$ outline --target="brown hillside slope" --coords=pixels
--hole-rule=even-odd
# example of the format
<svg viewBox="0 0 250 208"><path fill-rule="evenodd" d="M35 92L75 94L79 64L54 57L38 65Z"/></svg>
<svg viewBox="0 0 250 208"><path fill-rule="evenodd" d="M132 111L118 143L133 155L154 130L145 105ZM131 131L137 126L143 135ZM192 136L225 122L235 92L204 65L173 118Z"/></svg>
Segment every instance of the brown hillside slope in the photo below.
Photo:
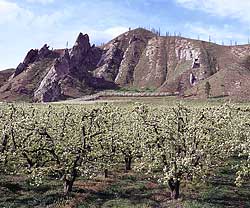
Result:
<svg viewBox="0 0 250 208"><path fill-rule="evenodd" d="M159 92L179 93L180 95L201 98L205 98L205 84L208 80L211 86L210 96L215 97L226 96L233 99L247 100L250 99L249 86L250 88L250 45L234 46L222 46L212 43L180 37L166 36L168 37L159 36L145 29L139 28L122 34L101 47L91 46L88 35L80 33L73 48L69 49L51 50L46 45L39 50L32 50L28 53L23 62L17 68L14 74L0 89L0 100L5 100L10 101L23 99L33 101L46 102L78 97L105 89L114 89L118 87L149 88L154 89Z"/></svg>
<svg viewBox="0 0 250 208"><path fill-rule="evenodd" d="M4 85L5 83L13 73L14 73L15 69L8 69L0 71L0 87Z"/></svg>

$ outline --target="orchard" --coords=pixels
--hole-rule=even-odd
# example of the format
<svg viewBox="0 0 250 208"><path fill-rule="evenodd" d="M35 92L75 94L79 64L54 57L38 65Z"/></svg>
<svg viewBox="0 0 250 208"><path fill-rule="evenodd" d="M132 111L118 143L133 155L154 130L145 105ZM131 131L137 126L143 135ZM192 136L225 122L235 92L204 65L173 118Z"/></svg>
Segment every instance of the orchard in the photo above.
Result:
<svg viewBox="0 0 250 208"><path fill-rule="evenodd" d="M48 177L52 180L63 180L63 193L68 196L73 190L74 183L79 177L91 179L101 174L107 177L119 167L123 168L125 172L138 171L146 176L157 179L159 183L166 184L173 200L178 199L181 193L180 184L195 180L202 181L214 174L216 167L221 166L229 157L238 157L239 163L234 168L238 169L235 175L235 185L240 186L250 176L250 107L240 107L229 104L214 106L191 107L180 104L173 106L159 106L155 107L143 104L136 104L125 106L117 106L108 104L91 106L73 105L39 105L5 104L0 106L0 131L1 135L0 148L0 174L25 175L31 178L34 186L42 185L44 177Z"/></svg>

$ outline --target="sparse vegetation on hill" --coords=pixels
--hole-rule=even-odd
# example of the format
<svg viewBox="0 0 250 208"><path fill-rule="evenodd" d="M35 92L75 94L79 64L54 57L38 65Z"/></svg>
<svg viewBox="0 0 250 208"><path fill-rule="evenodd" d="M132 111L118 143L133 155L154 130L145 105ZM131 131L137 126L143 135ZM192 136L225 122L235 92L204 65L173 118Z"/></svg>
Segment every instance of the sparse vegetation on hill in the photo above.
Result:
<svg viewBox="0 0 250 208"><path fill-rule="evenodd" d="M177 92L183 97L197 98L201 99L206 96L203 86L208 79L211 86L210 97L225 97L236 100L250 100L249 84L250 76L248 54L249 45L245 45L225 46L203 41L185 38L175 34L171 35L161 36L160 30L149 31L142 28L138 28L124 33L105 44L99 47L90 45L89 35L80 33L72 49L61 49L51 50L46 44L39 50L30 50L27 54L23 62L19 64L15 71L12 79L6 80L2 82L0 77L0 101L14 101L22 99L39 102L48 102L81 97L92 92L110 89L135 89L142 92L146 89L154 89L158 92L165 92L173 94ZM35 74L42 71L47 73L39 73L39 79L33 79L31 71ZM51 64L47 64L48 59L52 60ZM30 80L32 80L32 88L30 88Z"/></svg>
<svg viewBox="0 0 250 208"><path fill-rule="evenodd" d="M0 87L5 84L5 83L10 77L13 73L14 73L15 69L8 69L0 71Z"/></svg>

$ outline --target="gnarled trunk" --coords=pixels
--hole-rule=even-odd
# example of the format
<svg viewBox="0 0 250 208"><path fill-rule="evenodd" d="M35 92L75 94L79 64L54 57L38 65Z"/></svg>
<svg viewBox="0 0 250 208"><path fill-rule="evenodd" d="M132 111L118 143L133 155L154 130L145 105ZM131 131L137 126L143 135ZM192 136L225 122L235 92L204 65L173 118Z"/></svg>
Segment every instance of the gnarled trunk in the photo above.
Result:
<svg viewBox="0 0 250 208"><path fill-rule="evenodd" d="M64 178L64 193L67 197L72 191L73 187L73 185L77 176L77 172L75 168L70 175L65 175Z"/></svg>
<svg viewBox="0 0 250 208"><path fill-rule="evenodd" d="M64 193L67 197L72 191L74 181L72 180L64 180Z"/></svg>
<svg viewBox="0 0 250 208"><path fill-rule="evenodd" d="M8 135L4 133L2 136L2 139L0 140L2 140L0 148L0 152L3 153L4 153L4 152L6 149L9 137Z"/></svg>
<svg viewBox="0 0 250 208"><path fill-rule="evenodd" d="M130 156L125 156L125 171L130 171L131 169L132 157Z"/></svg>
<svg viewBox="0 0 250 208"><path fill-rule="evenodd" d="M176 200L177 199L180 197L180 181L178 180L175 181L172 177L171 180L170 178L168 182L171 192L171 198Z"/></svg>
<svg viewBox="0 0 250 208"><path fill-rule="evenodd" d="M105 169L104 172L104 177L107 178L108 178L108 169Z"/></svg>

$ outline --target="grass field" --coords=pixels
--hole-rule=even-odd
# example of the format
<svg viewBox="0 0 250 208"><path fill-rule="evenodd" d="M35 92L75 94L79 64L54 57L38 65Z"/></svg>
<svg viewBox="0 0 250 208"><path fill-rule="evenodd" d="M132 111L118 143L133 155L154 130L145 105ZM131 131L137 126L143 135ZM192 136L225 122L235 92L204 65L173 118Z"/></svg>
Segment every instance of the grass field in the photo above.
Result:
<svg viewBox="0 0 250 208"><path fill-rule="evenodd" d="M82 178L75 183L73 193L67 200L62 194L61 180L54 180L46 179L44 184L38 187L31 186L29 180L21 176L7 176L1 175L0 184L0 207L3 208L39 208L46 207L67 208L71 207L86 208L96 208L100 207L105 208L117 207L126 208L174 207L187 208L221 208L225 207L238 208L245 208L250 207L250 179L240 188L236 187L234 183L235 175L230 166L238 162L233 157L225 167L218 168L216 176L207 179L205 183L194 181L190 185L183 184L181 196L181 199L177 201L172 201L167 186L159 184L155 181L132 171L128 173L121 171L113 173L107 178L100 176L88 182Z"/></svg>
<svg viewBox="0 0 250 208"><path fill-rule="evenodd" d="M211 106L216 105L220 105L227 102L231 102L232 101L228 101L223 98L211 98L207 100L193 99L189 99L179 98L175 96L167 96L163 97L102 97L96 100L90 101L83 101L80 99L75 99L64 101L55 102L54 104L83 104L88 105L88 104L92 105L98 103L103 103L107 102L108 103L112 103L120 105L125 105L132 104L136 102L148 104L153 105L173 106L177 103L182 103L189 106L198 105L202 106L207 105ZM248 105L248 103L237 103L237 105Z"/></svg>

